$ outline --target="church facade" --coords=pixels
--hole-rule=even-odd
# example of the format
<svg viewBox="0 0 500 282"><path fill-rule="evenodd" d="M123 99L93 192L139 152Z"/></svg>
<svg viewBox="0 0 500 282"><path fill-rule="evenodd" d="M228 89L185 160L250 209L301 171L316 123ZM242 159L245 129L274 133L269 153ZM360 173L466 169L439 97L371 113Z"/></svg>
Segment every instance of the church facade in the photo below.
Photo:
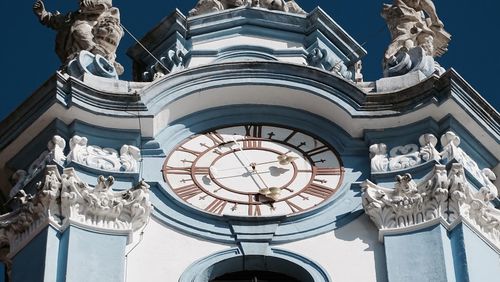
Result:
<svg viewBox="0 0 500 282"><path fill-rule="evenodd" d="M384 77L374 82L363 82L361 59L367 52L320 8L305 13L295 1L199 1L188 17L175 10L127 52L134 62L132 82L117 79L123 70L113 53L124 31L119 24L119 11L107 0L84 6L65 26L38 1L33 10L43 24L58 30L59 53L64 67L39 88L15 113L0 124L0 181L6 209L0 217L0 281L305 281L498 281L500 274L500 205L496 175L500 174L500 116L454 69L444 71L434 59L444 52L450 39L430 0L416 8L401 0L383 8L393 40L384 59ZM418 33L401 32L408 27L420 26ZM410 14L398 18L400 10Z"/></svg>

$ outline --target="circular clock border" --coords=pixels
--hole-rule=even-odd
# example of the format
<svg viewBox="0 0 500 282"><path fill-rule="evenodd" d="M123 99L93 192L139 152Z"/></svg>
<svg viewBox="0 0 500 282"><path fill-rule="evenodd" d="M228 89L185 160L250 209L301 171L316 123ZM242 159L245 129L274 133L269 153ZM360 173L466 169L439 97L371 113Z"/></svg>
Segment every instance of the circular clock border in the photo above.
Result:
<svg viewBox="0 0 500 282"><path fill-rule="evenodd" d="M345 168L338 152L327 142L322 138L311 132L286 125L267 123L260 123L250 122L248 123L239 123L215 127L195 133L184 139L174 147L171 150L165 159L162 169L162 174L164 182L168 185L169 189L173 192L183 205L189 205L190 207L209 215L220 217L255 218L272 218L278 216L292 217L304 214L328 203L339 190L344 180ZM339 164L338 170L339 179L333 193L319 203L298 212L293 212L282 215L248 215L240 216L242 215L219 214L202 209L184 200L176 193L167 179L166 166L170 158L178 149L191 140L200 136L222 129L240 126L261 126L276 127L302 133L319 141L333 153ZM312 173L308 184L298 191L288 196L287 198L279 199L280 202L295 197L301 193L314 181L317 171L317 167L313 165L315 161L304 151L298 147L283 140L252 137L244 140L256 140L267 141L272 140L273 142L283 144L296 150L301 153L304 158L311 164ZM198 188L208 195L215 198L221 198L201 186L197 180L193 169L198 159L206 153L222 145L231 142L224 142L224 143L208 148L202 152L196 159L191 166L190 173L191 178ZM253 204L246 202L240 202L226 198L227 202L249 205L260 205L263 203ZM259 193L244 193L240 191L232 191L235 193L250 195ZM295 171L291 183L296 177L296 165L292 161ZM211 177L213 172L209 171ZM229 191L233 190L224 188ZM216 163L215 159L212 163Z"/></svg>

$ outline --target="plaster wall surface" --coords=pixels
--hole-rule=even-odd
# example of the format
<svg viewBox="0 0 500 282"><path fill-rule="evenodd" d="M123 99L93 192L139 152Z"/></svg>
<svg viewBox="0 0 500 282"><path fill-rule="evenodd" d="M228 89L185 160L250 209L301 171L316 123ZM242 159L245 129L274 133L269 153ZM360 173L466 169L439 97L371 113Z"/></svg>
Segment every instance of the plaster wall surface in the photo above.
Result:
<svg viewBox="0 0 500 282"><path fill-rule="evenodd" d="M194 262L214 253L234 247L200 240L180 233L160 223L153 217L146 228L144 234L142 241L137 245L139 235L133 236L137 239L129 247L130 252L127 259L127 273L126 282L158 281L171 282L177 281L183 272ZM134 250L131 249L137 244Z"/></svg>
<svg viewBox="0 0 500 282"><path fill-rule="evenodd" d="M216 38L218 40L211 40L207 42L194 43L193 50L202 50L219 49L220 47L243 46L255 46L273 49L298 48L304 47L302 45L295 42L274 39L272 40L262 37L257 36L239 35L228 37L222 39Z"/></svg>
<svg viewBox="0 0 500 282"><path fill-rule="evenodd" d="M337 230L312 238L288 244L277 246L279 248L288 250L304 256L322 266L329 274L332 280L340 282L367 281L372 281L383 282L387 280L385 261L384 247L378 240L378 231L366 215L362 215L357 219Z"/></svg>
<svg viewBox="0 0 500 282"><path fill-rule="evenodd" d="M500 255L497 253L480 238L467 226L463 225L463 229L464 241L467 264L467 268L470 282L491 282L498 281L498 277L493 276L494 273L500 273Z"/></svg>

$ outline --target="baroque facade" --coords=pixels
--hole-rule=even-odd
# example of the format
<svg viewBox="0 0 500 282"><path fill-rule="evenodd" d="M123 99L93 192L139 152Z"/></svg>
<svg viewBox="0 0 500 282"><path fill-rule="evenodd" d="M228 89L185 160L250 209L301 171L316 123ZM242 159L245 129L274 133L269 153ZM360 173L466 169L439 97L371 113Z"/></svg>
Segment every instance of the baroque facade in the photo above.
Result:
<svg viewBox="0 0 500 282"><path fill-rule="evenodd" d="M500 175L500 116L453 70L444 70L435 60L446 51L450 38L431 1L396 0L382 8L392 39L384 57L384 77L374 82L364 82L360 62L366 51L320 8L306 13L295 1L241 1L199 0L187 17L177 10L164 19L127 52L132 59L134 82L117 79L124 69L116 60L115 52L123 33L118 10L110 0L81 0L79 11L65 15L46 11L43 1L36 1L33 9L42 24L56 30L56 50L63 66L11 117L0 123L0 179L5 209L0 218L0 281L315 281L497 281L500 274L500 203L496 175Z"/></svg>

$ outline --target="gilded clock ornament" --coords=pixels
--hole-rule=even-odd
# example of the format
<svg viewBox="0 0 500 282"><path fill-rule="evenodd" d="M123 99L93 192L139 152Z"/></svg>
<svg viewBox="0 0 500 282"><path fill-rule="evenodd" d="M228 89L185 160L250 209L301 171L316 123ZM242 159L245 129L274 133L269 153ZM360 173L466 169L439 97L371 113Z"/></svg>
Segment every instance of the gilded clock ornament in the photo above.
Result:
<svg viewBox="0 0 500 282"><path fill-rule="evenodd" d="M251 216L270 216L295 214L314 208L329 199L338 189L342 181L344 170L337 154L328 144L313 135L294 129L274 125L251 124L220 128L201 134L195 135L182 142L168 156L163 167L164 180L177 196L183 201L206 212L218 215Z"/></svg>

